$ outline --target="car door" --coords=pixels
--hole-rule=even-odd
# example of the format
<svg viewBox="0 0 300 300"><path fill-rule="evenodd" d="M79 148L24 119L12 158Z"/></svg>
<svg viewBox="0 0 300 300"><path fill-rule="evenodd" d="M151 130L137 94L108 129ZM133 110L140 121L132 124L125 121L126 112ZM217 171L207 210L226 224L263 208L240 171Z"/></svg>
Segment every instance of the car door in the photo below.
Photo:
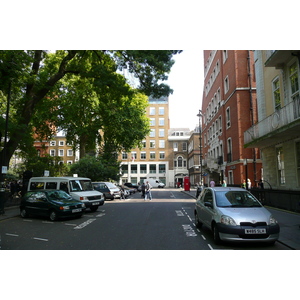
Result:
<svg viewBox="0 0 300 300"><path fill-rule="evenodd" d="M212 218L214 213L213 197L213 193L212 190L208 189L207 189L204 194L201 198L202 202L201 208L201 220L206 226L210 227Z"/></svg>
<svg viewBox="0 0 300 300"><path fill-rule="evenodd" d="M47 215L48 211L48 203L47 198L44 192L34 192L36 193L32 193L28 198L26 202L26 208L28 211L28 213L36 215L43 215L43 216Z"/></svg>

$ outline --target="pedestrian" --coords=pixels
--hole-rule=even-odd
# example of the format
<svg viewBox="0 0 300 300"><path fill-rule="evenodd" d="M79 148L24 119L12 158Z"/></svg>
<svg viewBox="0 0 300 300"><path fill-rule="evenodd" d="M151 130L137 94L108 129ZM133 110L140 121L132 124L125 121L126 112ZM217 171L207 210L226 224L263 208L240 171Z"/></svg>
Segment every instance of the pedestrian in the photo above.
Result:
<svg viewBox="0 0 300 300"><path fill-rule="evenodd" d="M124 185L121 185L120 188L121 195L120 196L120 200L123 200L121 199L125 200L125 192Z"/></svg>
<svg viewBox="0 0 300 300"><path fill-rule="evenodd" d="M242 188L246 189L246 182L244 178L242 185Z"/></svg>
<svg viewBox="0 0 300 300"><path fill-rule="evenodd" d="M227 185L226 180L223 180L222 188L223 187L227 187Z"/></svg>
<svg viewBox="0 0 300 300"><path fill-rule="evenodd" d="M210 187L215 187L215 182L216 181L212 180L210 182Z"/></svg>
<svg viewBox="0 0 300 300"><path fill-rule="evenodd" d="M142 198L145 198L145 189L146 187L145 182L143 182L141 188L142 194Z"/></svg>
<svg viewBox="0 0 300 300"><path fill-rule="evenodd" d="M148 181L146 183L145 192L145 196L144 200L146 201L147 199L148 197L150 201L152 201L152 197L151 190L152 187Z"/></svg>
<svg viewBox="0 0 300 300"><path fill-rule="evenodd" d="M250 190L251 188L251 182L249 178L247 180L247 189Z"/></svg>
<svg viewBox="0 0 300 300"><path fill-rule="evenodd" d="M264 184L262 179L261 178L258 184L258 185L260 189L264 189Z"/></svg>

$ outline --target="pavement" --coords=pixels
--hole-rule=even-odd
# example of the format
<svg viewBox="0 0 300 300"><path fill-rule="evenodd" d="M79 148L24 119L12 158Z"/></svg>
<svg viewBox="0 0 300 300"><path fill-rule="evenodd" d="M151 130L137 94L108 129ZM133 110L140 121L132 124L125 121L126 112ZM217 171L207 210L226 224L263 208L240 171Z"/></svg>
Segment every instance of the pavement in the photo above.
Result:
<svg viewBox="0 0 300 300"><path fill-rule="evenodd" d="M280 226L280 233L278 242L283 244L292 249L296 250L300 250L300 214L293 212L275 208L267 206L265 206L273 215L277 220ZM1 221L18 216L20 215L19 210L19 206L4 207L4 214L0 214L0 227L1 225ZM182 190L182 192L194 198L196 194L196 190L192 189L190 191L186 191Z"/></svg>

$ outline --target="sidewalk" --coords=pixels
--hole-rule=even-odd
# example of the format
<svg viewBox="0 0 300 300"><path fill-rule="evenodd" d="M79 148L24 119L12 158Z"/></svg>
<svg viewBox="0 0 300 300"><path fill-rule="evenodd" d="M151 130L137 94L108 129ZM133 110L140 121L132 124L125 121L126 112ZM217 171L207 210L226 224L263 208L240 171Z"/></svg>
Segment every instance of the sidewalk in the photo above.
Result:
<svg viewBox="0 0 300 300"><path fill-rule="evenodd" d="M267 206L264 207L269 210L279 223L280 227L280 233L278 242L279 242L291 248L296 250L300 250L300 214ZM195 198L196 192L195 188L188 191L181 191L184 193L191 196L191 197Z"/></svg>

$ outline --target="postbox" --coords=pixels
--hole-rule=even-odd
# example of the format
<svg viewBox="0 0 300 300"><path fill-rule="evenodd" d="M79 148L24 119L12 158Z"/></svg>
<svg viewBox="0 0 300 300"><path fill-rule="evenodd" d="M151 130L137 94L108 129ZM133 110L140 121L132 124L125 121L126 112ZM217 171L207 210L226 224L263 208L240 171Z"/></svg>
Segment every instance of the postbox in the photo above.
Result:
<svg viewBox="0 0 300 300"><path fill-rule="evenodd" d="M190 191L190 180L188 176L184 177L184 191Z"/></svg>

